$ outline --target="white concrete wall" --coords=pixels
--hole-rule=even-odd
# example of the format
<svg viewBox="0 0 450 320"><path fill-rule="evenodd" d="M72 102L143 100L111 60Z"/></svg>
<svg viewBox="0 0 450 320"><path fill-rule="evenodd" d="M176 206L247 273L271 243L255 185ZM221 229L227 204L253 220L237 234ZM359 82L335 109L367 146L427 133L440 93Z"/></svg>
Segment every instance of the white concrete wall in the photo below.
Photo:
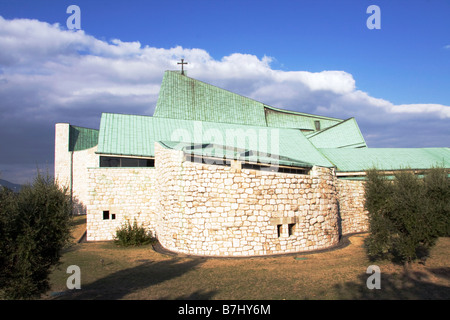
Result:
<svg viewBox="0 0 450 320"><path fill-rule="evenodd" d="M99 156L96 154L97 146L86 150L71 152L69 150L69 124L65 123L57 123L55 126L55 162L54 166L55 170L54 174L55 180L61 187L65 187L72 193L73 209L73 214L86 214L86 206L89 200L88 197L88 186L89 184L88 167L95 167L99 166Z"/></svg>

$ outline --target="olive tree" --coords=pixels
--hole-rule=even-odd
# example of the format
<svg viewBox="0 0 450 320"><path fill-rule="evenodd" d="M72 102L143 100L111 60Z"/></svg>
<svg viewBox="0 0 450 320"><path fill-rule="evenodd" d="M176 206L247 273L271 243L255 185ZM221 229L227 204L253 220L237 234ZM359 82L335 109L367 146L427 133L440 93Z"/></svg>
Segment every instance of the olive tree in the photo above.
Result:
<svg viewBox="0 0 450 320"><path fill-rule="evenodd" d="M6 188L0 189L0 296L7 299L29 299L38 297L49 289L49 275L53 267L58 264L63 247L70 242L71 210L70 198L66 190L60 189L49 175L44 176L38 173L33 183L25 186L17 194Z"/></svg>
<svg viewBox="0 0 450 320"><path fill-rule="evenodd" d="M365 207L369 213L369 235L366 241L366 246L369 257L373 259L386 259L406 265L420 258L425 260L430 249L436 242L439 236L444 236L448 233L450 214L450 185L447 170L435 168L428 171L424 177L420 177L407 170L396 173L394 177L389 178L374 169L368 171L365 186Z"/></svg>

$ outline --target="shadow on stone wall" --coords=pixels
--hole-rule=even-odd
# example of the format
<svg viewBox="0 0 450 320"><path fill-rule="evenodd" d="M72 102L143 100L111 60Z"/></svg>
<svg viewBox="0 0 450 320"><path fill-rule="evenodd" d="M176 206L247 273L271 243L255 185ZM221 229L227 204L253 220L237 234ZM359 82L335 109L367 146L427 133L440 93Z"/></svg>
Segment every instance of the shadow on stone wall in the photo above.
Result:
<svg viewBox="0 0 450 320"><path fill-rule="evenodd" d="M87 214L87 207L75 196L73 196L72 199L72 214L75 215L83 215Z"/></svg>
<svg viewBox="0 0 450 320"><path fill-rule="evenodd" d="M341 208L339 200L337 202L337 223L338 227L339 241L340 241L343 235L342 224L342 219L343 221L341 214Z"/></svg>

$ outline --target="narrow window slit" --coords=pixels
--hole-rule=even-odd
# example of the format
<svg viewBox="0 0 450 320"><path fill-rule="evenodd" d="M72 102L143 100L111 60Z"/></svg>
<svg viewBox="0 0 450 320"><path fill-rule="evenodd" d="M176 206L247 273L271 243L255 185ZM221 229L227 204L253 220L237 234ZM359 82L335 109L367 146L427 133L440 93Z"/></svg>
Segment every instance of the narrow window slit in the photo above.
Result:
<svg viewBox="0 0 450 320"><path fill-rule="evenodd" d="M282 232L282 225L277 225L277 236L280 237Z"/></svg>
<svg viewBox="0 0 450 320"><path fill-rule="evenodd" d="M294 231L295 223L291 223L293 224L288 224L288 235L290 236L294 234Z"/></svg>

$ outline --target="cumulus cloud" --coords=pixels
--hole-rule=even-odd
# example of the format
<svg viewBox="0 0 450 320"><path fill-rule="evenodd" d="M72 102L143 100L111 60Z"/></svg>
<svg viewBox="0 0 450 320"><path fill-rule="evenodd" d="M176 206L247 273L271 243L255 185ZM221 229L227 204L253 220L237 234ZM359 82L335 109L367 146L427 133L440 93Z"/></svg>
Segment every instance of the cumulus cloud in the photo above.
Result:
<svg viewBox="0 0 450 320"><path fill-rule="evenodd" d="M101 112L112 112L151 115L155 107L164 70L180 69L177 63L183 57L189 62L187 67L189 76L227 89L276 107L341 118L355 117L359 124L370 146L417 146L444 146L450 140L447 126L450 115L450 107L436 104L395 105L388 101L373 97L357 89L353 76L347 72L338 70L325 70L321 72L291 71L274 70L271 65L273 58L265 56L260 58L252 54L236 53L215 60L202 48L187 49L182 47L156 48L136 42L124 42L117 38L109 41L100 40L82 31L66 30L57 24L50 24L36 20L23 19L7 20L0 16L0 98L0 171L3 179L10 179L14 182L23 182L24 177L19 177L18 172L30 172L38 166L52 168L53 160L54 124L58 122L68 122L75 125L98 128Z"/></svg>

